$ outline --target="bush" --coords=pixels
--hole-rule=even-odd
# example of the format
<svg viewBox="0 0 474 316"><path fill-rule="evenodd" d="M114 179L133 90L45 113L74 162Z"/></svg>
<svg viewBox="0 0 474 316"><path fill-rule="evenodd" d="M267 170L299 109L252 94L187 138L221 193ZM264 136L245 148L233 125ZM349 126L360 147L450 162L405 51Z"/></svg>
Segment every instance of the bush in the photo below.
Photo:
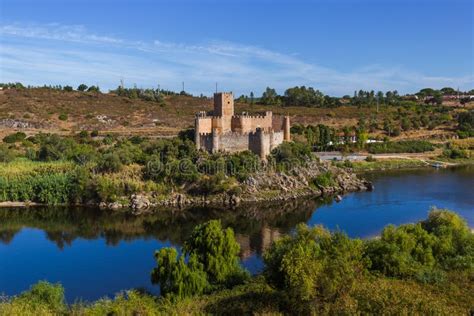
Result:
<svg viewBox="0 0 474 316"><path fill-rule="evenodd" d="M12 161L15 157L16 156L14 151L10 149L5 145L4 144L0 144L0 162L6 163Z"/></svg>
<svg viewBox="0 0 474 316"><path fill-rule="evenodd" d="M64 288L59 284L51 284L45 281L41 281L31 287L29 291L24 292L12 301L15 303L25 302L27 304L33 308L31 309L39 308L41 309L42 307L56 314L61 314L66 311L66 308L64 294Z"/></svg>
<svg viewBox="0 0 474 316"><path fill-rule="evenodd" d="M359 240L351 240L344 234L339 232L331 233L321 227L310 228L306 225L300 224L293 235L284 237L274 242L264 256L264 275L270 284L285 292L289 299L293 310L304 309L306 304L311 301L317 299L325 301L331 301L349 292L355 281L363 272L366 264L362 258L363 254L363 243Z"/></svg>
<svg viewBox="0 0 474 316"><path fill-rule="evenodd" d="M22 141L26 138L26 134L22 132L17 132L6 136L3 138L3 142L8 143L14 143Z"/></svg>
<svg viewBox="0 0 474 316"><path fill-rule="evenodd" d="M99 162L98 167L101 172L118 172L122 169L123 165L121 160L118 154L116 153L105 153L101 158Z"/></svg>
<svg viewBox="0 0 474 316"><path fill-rule="evenodd" d="M474 268L474 235L471 234L467 225L459 216L446 210L431 210L428 220L415 224L408 224L397 227L390 225L384 228L380 239L367 241L367 256L372 262L371 269L392 277L411 277L426 280L439 280L439 269L454 268Z"/></svg>
<svg viewBox="0 0 474 316"><path fill-rule="evenodd" d="M68 115L64 113L63 113L59 115L58 118L59 120L63 121L67 121L68 119Z"/></svg>
<svg viewBox="0 0 474 316"><path fill-rule="evenodd" d="M335 181L331 172L329 171L322 173L319 175L312 181L313 185L317 186L318 187L326 188L331 186L334 185Z"/></svg>

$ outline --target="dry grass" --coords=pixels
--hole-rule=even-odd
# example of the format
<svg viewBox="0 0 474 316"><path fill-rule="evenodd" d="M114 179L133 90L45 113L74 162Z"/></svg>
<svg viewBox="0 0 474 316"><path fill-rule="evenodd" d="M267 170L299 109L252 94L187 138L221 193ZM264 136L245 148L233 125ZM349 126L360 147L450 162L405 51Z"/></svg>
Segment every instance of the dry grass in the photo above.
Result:
<svg viewBox="0 0 474 316"><path fill-rule="evenodd" d="M181 130L192 126L194 121L194 114L199 111L212 111L212 99L183 96L166 96L163 104L156 102L120 97L114 94L86 92L69 92L38 88L34 89L17 90L13 89L4 91L0 95L0 119L10 118L40 125L35 128L22 130L29 134L34 134L40 131L57 133L65 135L82 130L99 130L105 133L113 133L121 135L174 136ZM290 115L293 123L308 124L323 124L338 128L356 125L359 118L363 117L367 118L375 116L379 122L398 110L393 107L382 108L377 114L374 109L343 106L335 109L319 108L266 106L236 103L236 113L245 112L256 113L271 110L276 115ZM432 131L424 129L403 134L401 138L420 138L452 134L452 126L443 126ZM12 128L0 127L0 138L12 132ZM65 122L59 119L59 114L67 114L68 118ZM105 116L107 122L102 122L98 117Z"/></svg>

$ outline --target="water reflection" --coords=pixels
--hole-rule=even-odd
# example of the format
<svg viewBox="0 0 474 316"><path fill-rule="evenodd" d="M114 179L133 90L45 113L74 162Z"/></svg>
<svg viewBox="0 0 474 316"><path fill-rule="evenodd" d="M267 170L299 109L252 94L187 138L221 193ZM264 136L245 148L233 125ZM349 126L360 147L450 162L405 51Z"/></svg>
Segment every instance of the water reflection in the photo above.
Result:
<svg viewBox="0 0 474 316"><path fill-rule="evenodd" d="M256 253L260 255L278 236L289 231L298 223L308 221L313 211L321 205L331 203L331 199L308 199L281 203L247 205L233 210L205 207L195 207L184 210L168 209L163 209L151 214L136 216L126 212L108 211L95 208L74 208L56 207L0 209L0 242L8 245L23 228L34 228L43 231L47 240L51 241L61 250L72 245L75 240L79 238L89 240L104 239L107 246L116 246L123 241L155 239L162 241L168 241L177 246L181 245L191 233L195 226L211 219L220 219L224 227L232 227L241 246L241 258L247 258Z"/></svg>

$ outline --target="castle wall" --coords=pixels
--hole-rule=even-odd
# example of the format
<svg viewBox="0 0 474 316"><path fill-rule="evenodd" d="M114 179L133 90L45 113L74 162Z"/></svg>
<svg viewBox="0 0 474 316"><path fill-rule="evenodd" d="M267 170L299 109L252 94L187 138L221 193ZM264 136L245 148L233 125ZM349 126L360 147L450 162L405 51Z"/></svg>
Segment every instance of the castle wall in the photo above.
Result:
<svg viewBox="0 0 474 316"><path fill-rule="evenodd" d="M211 152L223 151L230 152L236 152L249 150L264 158L276 147L284 141L290 141L290 125L288 116L280 116L274 119L271 111L267 111L264 115L255 115L253 116L245 114L234 116L234 106L232 93L216 93L214 96L214 116L207 116L205 112L199 112L196 117L195 124L196 133L195 138L197 149L202 149Z"/></svg>
<svg viewBox="0 0 474 316"><path fill-rule="evenodd" d="M220 135L220 143L222 150L222 151L231 152L231 153L235 152L244 151L249 149L249 134L232 133L228 133L226 134Z"/></svg>
<svg viewBox="0 0 474 316"><path fill-rule="evenodd" d="M259 115L253 116L242 114L244 115L236 115L232 117L231 124L231 130L237 132L246 133L255 132L257 128L261 128L266 131L270 131L273 126L273 120L271 112L266 112L265 115Z"/></svg>
<svg viewBox="0 0 474 316"><path fill-rule="evenodd" d="M283 131L278 131L280 132L275 132L271 135L270 146L270 151L272 150L282 143L283 143L284 139L284 135Z"/></svg>
<svg viewBox="0 0 474 316"><path fill-rule="evenodd" d="M212 117L197 117L196 120L197 121L196 128L197 129L199 133L211 133L212 131L213 124L212 119Z"/></svg>

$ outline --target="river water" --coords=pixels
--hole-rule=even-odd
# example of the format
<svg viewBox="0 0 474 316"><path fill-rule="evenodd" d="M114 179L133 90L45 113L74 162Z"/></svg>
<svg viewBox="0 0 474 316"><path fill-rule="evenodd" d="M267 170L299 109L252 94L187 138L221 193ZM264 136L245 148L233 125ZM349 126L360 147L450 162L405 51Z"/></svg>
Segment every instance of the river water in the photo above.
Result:
<svg viewBox="0 0 474 316"><path fill-rule="evenodd" d="M180 246L196 225L211 219L221 219L224 226L231 226L241 247L241 258L244 266L255 274L262 269L261 253L279 236L292 231L297 224L303 222L313 225L321 224L332 230L343 230L351 237L368 238L378 235L386 224L401 224L425 219L431 207L446 208L456 211L465 218L470 226L474 228L474 166L453 169L392 171L364 175L376 185L374 192L362 192L347 194L339 204L330 199L312 199L282 203L247 206L241 209L227 210L212 208L195 208L188 210L164 210L154 214L137 217L121 213L82 208L62 208L0 209L0 294L15 295L40 280L59 282L65 287L67 300L73 302L78 299L91 300L106 296L111 297L120 290L135 288L158 294L159 288L150 283L150 273L155 264L153 254L156 249L169 246Z"/></svg>

